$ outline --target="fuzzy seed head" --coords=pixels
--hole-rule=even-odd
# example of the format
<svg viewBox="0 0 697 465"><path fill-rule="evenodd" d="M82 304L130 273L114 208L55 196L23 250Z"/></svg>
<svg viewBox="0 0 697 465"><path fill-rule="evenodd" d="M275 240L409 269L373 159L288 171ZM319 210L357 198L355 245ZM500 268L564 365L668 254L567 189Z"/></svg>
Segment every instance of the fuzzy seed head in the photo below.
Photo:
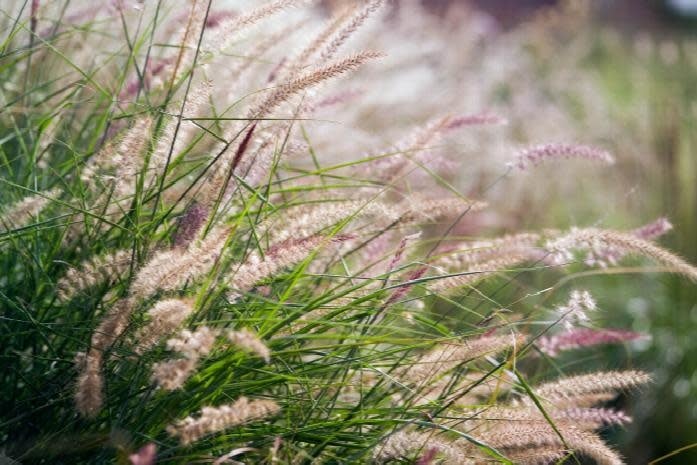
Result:
<svg viewBox="0 0 697 465"><path fill-rule="evenodd" d="M276 403L270 400L249 400L245 397L241 397L234 403L217 407L204 407L197 417L187 417L167 427L167 431L171 436L178 437L182 444L186 445L196 441L207 435L221 431L253 421L259 420L274 415L279 412L280 408Z"/></svg>
<svg viewBox="0 0 697 465"><path fill-rule="evenodd" d="M258 337L258 336L247 329L244 329L236 331L228 331L227 336L228 340L233 344L242 349L254 353L269 363L271 358L271 353L269 349Z"/></svg>
<svg viewBox="0 0 697 465"><path fill-rule="evenodd" d="M603 149L591 146L559 143L551 143L529 147L519 152L515 160L508 165L523 170L553 160L578 158L608 164L614 164L614 158L610 153Z"/></svg>

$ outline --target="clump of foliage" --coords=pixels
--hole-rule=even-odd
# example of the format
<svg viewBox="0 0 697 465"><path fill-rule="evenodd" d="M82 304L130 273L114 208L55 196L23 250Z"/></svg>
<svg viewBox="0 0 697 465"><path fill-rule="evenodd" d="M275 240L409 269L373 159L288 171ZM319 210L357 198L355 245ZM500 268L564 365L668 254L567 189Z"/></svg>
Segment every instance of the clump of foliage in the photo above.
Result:
<svg viewBox="0 0 697 465"><path fill-rule="evenodd" d="M345 52L350 38L387 8L380 0L356 4L322 22L306 1L277 0L232 12L202 0L188 2L114 3L104 9L73 10L70 4L19 3L4 14L2 148L2 208L0 242L3 359L0 436L5 455L22 463L174 463L247 461L254 463L578 463L621 464L623 459L600 436L602 430L631 421L627 413L607 406L621 393L648 384L651 376L637 369L566 373L554 359L562 351L641 339L643 334L594 324L600 308L588 290L564 289L577 271L591 266L601 270L637 259L653 262L652 268L697 280L697 269L653 241L671 227L665 219L625 231L587 228L500 231L488 221L502 202L500 194L486 200L494 186L545 163L590 170L615 162L610 152L596 146L554 142L526 147L495 167L501 176L466 195L456 187L448 145L460 132L484 130L505 120L478 108L461 115L448 108L383 146L368 137L363 143L330 126L316 129L338 107L350 107L354 126L370 127L372 117L348 82L365 68L379 69L382 51ZM307 37L291 37L301 26L315 31Z"/></svg>

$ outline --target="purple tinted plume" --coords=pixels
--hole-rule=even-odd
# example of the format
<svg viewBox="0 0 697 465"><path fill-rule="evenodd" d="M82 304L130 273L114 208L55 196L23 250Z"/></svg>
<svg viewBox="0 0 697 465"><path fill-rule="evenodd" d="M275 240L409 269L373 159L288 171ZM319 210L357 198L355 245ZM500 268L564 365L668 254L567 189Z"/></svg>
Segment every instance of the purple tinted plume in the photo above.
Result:
<svg viewBox="0 0 697 465"><path fill-rule="evenodd" d="M386 270L389 274L400 262L409 243L410 242L417 239L421 236L421 232L409 235L402 238L393 257L388 265L387 270Z"/></svg>
<svg viewBox="0 0 697 465"><path fill-rule="evenodd" d="M483 125L492 124L490 125L505 124L507 121L503 118L493 114L487 113L480 113L478 114L464 115L452 118L446 125L446 130L453 130L468 126Z"/></svg>
<svg viewBox="0 0 697 465"><path fill-rule="evenodd" d="M541 351L550 356L556 356L559 352L574 349L604 344L620 343L635 340L640 338L649 337L645 334L626 330L616 329L604 329L574 328L556 335L550 336L544 336L539 339L537 344Z"/></svg>
<svg viewBox="0 0 697 465"><path fill-rule="evenodd" d="M615 265L625 256L625 251L616 248L595 246L592 250L589 250L585 261L590 266L598 265L605 268L608 264ZM671 230L673 226L665 217L661 217L653 222L632 230L630 234L640 239L651 241L658 238Z"/></svg>
<svg viewBox="0 0 697 465"><path fill-rule="evenodd" d="M37 23L38 19L37 17L40 4L40 0L32 0L31 4L30 15L30 31L35 34L37 27Z"/></svg>
<svg viewBox="0 0 697 465"><path fill-rule="evenodd" d="M662 217L653 222L640 227L632 231L633 235L641 239L648 240L653 240L669 232L673 227L666 217Z"/></svg>
<svg viewBox="0 0 697 465"><path fill-rule="evenodd" d="M438 450L436 447L429 447L424 453L421 457L417 460L416 465L430 465L435 461Z"/></svg>
<svg viewBox="0 0 697 465"><path fill-rule="evenodd" d="M224 10L220 11L215 11L210 13L206 19L206 24L204 25L208 28L216 28L221 24L223 20L237 16L235 12Z"/></svg>
<svg viewBox="0 0 697 465"><path fill-rule="evenodd" d="M385 306L389 305L397 301L407 294L413 286L413 282L412 284L403 285L395 290L390 296L386 302ZM426 272L428 268L426 267L421 267L407 274L406 279L407 282L417 280L421 278Z"/></svg>
<svg viewBox="0 0 697 465"><path fill-rule="evenodd" d="M577 158L609 164L614 164L614 157L607 151L597 147L582 145L563 143L549 143L526 148L519 152L515 160L508 165L523 170L530 167L536 166L548 161L559 159L566 159Z"/></svg>
<svg viewBox="0 0 697 465"><path fill-rule="evenodd" d="M135 453L129 456L129 461L131 465L154 465L156 462L156 456L157 446L153 443L148 443L140 449Z"/></svg>
<svg viewBox="0 0 697 465"><path fill-rule="evenodd" d="M194 201L189 207L182 217L180 218L178 227L174 239L174 248L182 248L187 246L194 238L204 223L209 213L208 208Z"/></svg>

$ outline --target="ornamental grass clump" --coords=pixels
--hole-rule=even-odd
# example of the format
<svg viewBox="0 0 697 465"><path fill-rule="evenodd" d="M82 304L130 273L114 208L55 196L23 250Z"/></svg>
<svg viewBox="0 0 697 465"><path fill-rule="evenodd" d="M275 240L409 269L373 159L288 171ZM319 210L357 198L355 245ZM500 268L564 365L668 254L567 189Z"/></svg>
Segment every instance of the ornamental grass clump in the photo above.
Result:
<svg viewBox="0 0 697 465"><path fill-rule="evenodd" d="M2 73L4 113L0 115L2 214L0 241L3 357L0 438L3 454L22 463L180 463L242 461L249 463L536 463L589 460L601 464L621 464L623 458L600 436L603 429L628 423L630 416L605 404L650 384L651 375L640 370L580 372L554 363L558 352L636 339L635 332L594 327L611 308L589 293L566 288L564 277L590 262L576 253L593 253L603 272L626 259L645 272L670 271L694 280L697 272L690 264L652 241L670 228L666 220L627 232L594 228L505 231L487 219L496 217L498 202L486 202L490 188L459 190L457 179L469 176L467 169L456 170L451 143L504 121L483 108L424 115L421 121L395 121L392 139L371 133L374 103L361 102L362 92L348 92L352 78L360 88L378 84L363 70L385 68L391 52L360 47L361 36L388 34L387 2L373 0L345 9L326 22L312 2L281 0L230 8L227 3L193 0L189 2L111 2L81 10L70 2L32 2L29 18L20 1L5 11ZM515 165L524 168L550 159L579 157L609 163L610 152L589 146L553 143L522 151ZM495 161L498 182L471 181L498 189L517 174ZM337 121L358 129L366 138L353 138ZM345 105L330 122L317 114ZM51 143L38 136L53 121ZM411 95L404 107L419 106L419 95ZM660 269L642 267L642 258L660 264Z"/></svg>

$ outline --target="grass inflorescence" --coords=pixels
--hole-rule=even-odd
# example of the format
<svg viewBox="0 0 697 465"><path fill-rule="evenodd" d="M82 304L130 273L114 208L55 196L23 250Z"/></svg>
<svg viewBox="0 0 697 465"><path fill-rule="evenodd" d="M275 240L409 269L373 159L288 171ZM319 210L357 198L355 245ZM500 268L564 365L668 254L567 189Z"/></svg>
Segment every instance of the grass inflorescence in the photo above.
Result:
<svg viewBox="0 0 697 465"><path fill-rule="evenodd" d="M331 126L315 127L337 105L351 106L358 118L350 124L370 126L370 106L361 114L360 92L347 92L348 83L366 67L380 69L383 52L346 50L367 21L379 22L383 1L352 5L322 25L309 2L278 0L233 11L204 0L187 2L111 2L100 11L76 8L68 2L19 2L3 9L1 146L0 287L2 352L0 442L4 454L22 463L361 463L398 461L410 463L622 463L621 455L605 443L598 431L631 421L627 413L602 406L621 394L648 384L652 377L638 369L566 374L554 359L559 351L634 340L642 335L616 329L586 329L572 338L561 331L593 324L598 310L590 292L564 288L563 278L587 266L613 267L625 260L653 260L663 271L696 277L695 267L652 242L662 231L585 229L502 232L486 220L501 198L486 202L492 188L514 174L502 162L495 182L465 192L456 186L446 144L458 131L474 131L504 120L484 112L431 117L382 145L369 138L362 144ZM531 170L543 157L611 161L609 152L590 146L555 143L520 152ZM291 37L292 23L315 31L307 37Z"/></svg>

